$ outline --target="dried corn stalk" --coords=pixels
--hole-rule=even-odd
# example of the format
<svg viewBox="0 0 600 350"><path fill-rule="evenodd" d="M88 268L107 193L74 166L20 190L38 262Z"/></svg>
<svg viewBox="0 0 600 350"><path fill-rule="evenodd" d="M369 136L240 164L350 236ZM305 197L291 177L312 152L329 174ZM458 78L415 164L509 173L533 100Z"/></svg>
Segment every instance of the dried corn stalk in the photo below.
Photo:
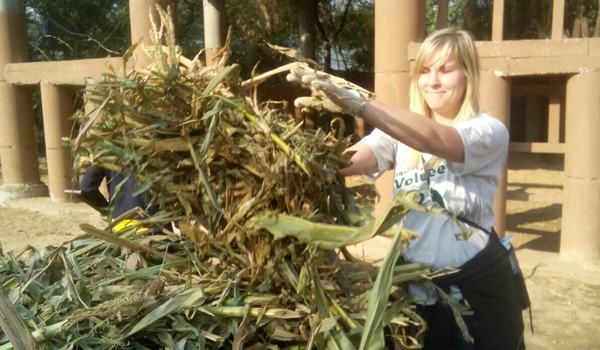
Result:
<svg viewBox="0 0 600 350"><path fill-rule="evenodd" d="M19 254L2 257L0 282L15 304L28 317L30 329L59 329L44 345L49 348L197 348L264 349L268 348L365 349L380 345L383 326L390 325L400 344L417 346L413 335L424 327L401 283L426 277L427 266L416 264L395 267L401 241L410 237L410 232L395 232L395 243L380 273L371 265L337 259L332 249L360 242L390 229L415 204L401 196L377 219L364 214L337 171L348 164L342 153L349 141L321 130L309 131L294 123L292 118L269 102L259 103L250 91L240 78L238 66L226 64L227 50L217 65L208 67L178 54L167 13L159 11L163 22L153 30L156 45L146 48L155 63L149 69L128 71L126 75L111 70L94 87L88 99L97 106L93 113L78 115L82 130L73 142L78 168L92 164L131 174L137 179L140 191L149 191L160 212L142 224L155 226L174 221L181 235L162 234L145 237L128 230L119 234L86 225L80 226L88 235L58 249L50 248L35 252L28 262Z"/></svg>
<svg viewBox="0 0 600 350"><path fill-rule="evenodd" d="M180 62L190 62L177 54L172 41L168 47L149 47L155 64L147 70L133 70L124 77L115 72L105 74L104 79L96 84L89 98L99 106L93 113L81 116L81 125L88 125L77 138L76 151L79 166L90 164L132 174L138 181L140 191L147 190L161 209L153 221L177 219L186 222L184 234L195 239L200 244L206 244L212 240L222 242L239 250L247 261L263 267L267 256L276 255L277 244L271 244L255 225L250 225L248 219L265 210L292 215L317 222L352 224L347 214L355 209L352 193L346 188L337 170L349 163L341 154L348 145L348 140L320 130L305 130L283 111L272 108L273 102L259 103L241 85L238 65L202 66L199 60L186 66ZM159 40L161 30L154 33Z"/></svg>

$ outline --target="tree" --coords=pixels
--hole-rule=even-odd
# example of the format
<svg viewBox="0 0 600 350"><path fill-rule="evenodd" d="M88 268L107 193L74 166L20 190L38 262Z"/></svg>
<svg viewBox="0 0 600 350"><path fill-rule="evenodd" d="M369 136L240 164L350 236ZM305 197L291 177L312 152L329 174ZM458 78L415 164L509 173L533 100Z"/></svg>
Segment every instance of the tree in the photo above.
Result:
<svg viewBox="0 0 600 350"><path fill-rule="evenodd" d="M177 26L177 38L182 49L183 55L190 58L194 57L197 54L205 47L204 42L204 34L203 11L202 0L177 0L176 14Z"/></svg>
<svg viewBox="0 0 600 350"><path fill-rule="evenodd" d="M283 1L269 0L258 0L254 1L226 1L225 5L227 20L232 31L232 62L240 64L243 75L248 76L257 63L259 71L266 71L281 64L283 57L268 47L267 43L283 46L297 48L299 45L297 12L294 2L290 0Z"/></svg>
<svg viewBox="0 0 600 350"><path fill-rule="evenodd" d="M61 1L61 6L57 6L55 2L40 0L27 0L26 5L29 23L30 58L34 61L105 57L109 55L120 55L129 44L129 16L127 6L122 6L122 1L114 0L65 0Z"/></svg>
<svg viewBox="0 0 600 350"><path fill-rule="evenodd" d="M505 3L504 28L503 38L507 40L532 39L547 39L551 37L552 21L552 1L544 0L531 0L527 2L512 0Z"/></svg>
<svg viewBox="0 0 600 350"><path fill-rule="evenodd" d="M130 44L129 9L124 0L62 0L60 6L46 0L26 0L29 23L30 58L34 61L91 58L122 55ZM225 1L226 20L232 31L232 61L241 65L243 74L248 76L256 63L260 61L260 69L266 70L280 64L282 57L267 47L266 43L298 48L300 44L298 14L308 2L293 0L258 0L254 1ZM335 68L373 70L373 0L311 0L313 4L318 4L318 16L311 29L319 28L319 39L316 43L317 58L325 68L331 66L333 56ZM204 43L201 0L178 0L176 10L178 39L186 57L193 57L204 48Z"/></svg>
<svg viewBox="0 0 600 350"><path fill-rule="evenodd" d="M311 59L315 60L316 50L315 52L316 42L316 28L315 24L318 13L318 8L319 0L296 0L296 5L298 9L298 14L300 46L300 51L305 58Z"/></svg>
<svg viewBox="0 0 600 350"><path fill-rule="evenodd" d="M565 33L567 37L586 37L591 36L600 37L600 24L598 23L600 18L600 1L596 0L567 0L565 6L565 21L564 23ZM587 27L587 32L582 26L582 24Z"/></svg>
<svg viewBox="0 0 600 350"><path fill-rule="evenodd" d="M331 44L329 50L333 50L333 56L329 56L335 60L335 69L342 70L372 72L374 67L374 2L367 0L348 0L343 7L339 4L334 6L335 1L323 2L320 12L323 48L322 52L328 53L325 43ZM328 67L327 56L323 54L324 67Z"/></svg>

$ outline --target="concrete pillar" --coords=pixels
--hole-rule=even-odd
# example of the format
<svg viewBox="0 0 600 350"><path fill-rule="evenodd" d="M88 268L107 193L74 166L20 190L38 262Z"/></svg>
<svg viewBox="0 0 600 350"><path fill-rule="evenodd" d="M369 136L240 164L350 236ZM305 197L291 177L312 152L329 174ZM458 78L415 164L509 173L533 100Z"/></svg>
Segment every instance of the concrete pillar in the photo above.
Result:
<svg viewBox="0 0 600 350"><path fill-rule="evenodd" d="M42 81L40 85L42 102L47 164L48 168L48 181L49 193L52 200L58 202L70 201L71 195L65 193L65 189L72 189L73 162L69 146L63 146L62 138L70 138L73 125L72 117L74 112L73 103L73 95L70 87L58 86Z"/></svg>
<svg viewBox="0 0 600 350"><path fill-rule="evenodd" d="M224 4L223 0L203 0L204 29L205 49L205 57L207 66L212 64L215 57L223 47L225 43L224 16Z"/></svg>
<svg viewBox="0 0 600 350"><path fill-rule="evenodd" d="M565 0L553 0L552 23L551 38L554 40L563 40L564 27L565 7Z"/></svg>
<svg viewBox="0 0 600 350"><path fill-rule="evenodd" d="M600 192L600 137L600 70L593 71L585 71L570 78L567 83L566 114L566 140L563 198L562 221L560 256L570 260L589 259L600 259Z"/></svg>
<svg viewBox="0 0 600 350"><path fill-rule="evenodd" d="M375 4L375 93L379 101L399 107L409 108L410 70L410 64L408 56L408 47L410 42L422 42L425 32L425 0L377 0ZM375 262L383 260L390 246L391 241L388 237L378 236L355 246L348 247L351 253L368 261ZM377 181L375 185L380 196L379 200L375 205L374 215L380 213L392 200L394 171L386 171Z"/></svg>
<svg viewBox="0 0 600 350"><path fill-rule="evenodd" d="M24 62L28 60L27 45L27 25L24 2L20 0L0 0L0 134L0 162L2 166L2 173L3 183L0 187L0 201L16 198L25 198L47 195L47 188L40 180L38 161L37 142L34 124L31 90L27 88L13 86L6 82L4 74L4 68L7 63L13 63Z"/></svg>
<svg viewBox="0 0 600 350"><path fill-rule="evenodd" d="M449 0L438 0L437 26L437 29L441 29L446 28L448 27L449 5Z"/></svg>
<svg viewBox="0 0 600 350"><path fill-rule="evenodd" d="M157 13L156 6L160 6L162 9L167 10L168 6L173 4L173 0L129 0L131 39L132 44L141 43L134 51L136 66L142 68L147 66L152 62L149 56L143 51L142 44L152 44L150 33L152 28L151 15L153 20L157 25L160 24L160 19ZM173 7L172 9L173 13L175 10Z"/></svg>
<svg viewBox="0 0 600 350"><path fill-rule="evenodd" d="M491 37L492 41L499 41L503 40L504 9L505 5L505 0L494 0L493 3L492 31Z"/></svg>
<svg viewBox="0 0 600 350"><path fill-rule="evenodd" d="M499 76L493 72L487 71L481 72L480 91L480 110L497 118L505 124L509 129L510 125L510 101L511 95L510 80ZM504 236L506 228L507 172L507 165L505 164L503 174L499 180L497 193L494 202L494 206L495 222L494 227L500 236Z"/></svg>
<svg viewBox="0 0 600 350"><path fill-rule="evenodd" d="M375 93L378 100L399 107L408 108L410 80L410 63L408 59L408 43L413 42L419 42L424 39L425 27L425 1L419 0L381 0L375 2ZM393 172L388 171L375 184L381 197L375 209L377 211L386 206L392 199Z"/></svg>
<svg viewBox="0 0 600 350"><path fill-rule="evenodd" d="M560 144L561 126L561 109L562 101L560 92L561 88L558 84L554 84L552 89L549 93L548 114L548 143L553 144Z"/></svg>
<svg viewBox="0 0 600 350"><path fill-rule="evenodd" d="M307 4L302 4L298 10L298 15L300 43L300 52L305 58L314 60L316 57L316 51L317 33L315 24L318 16L318 0L312 0L304 2Z"/></svg>

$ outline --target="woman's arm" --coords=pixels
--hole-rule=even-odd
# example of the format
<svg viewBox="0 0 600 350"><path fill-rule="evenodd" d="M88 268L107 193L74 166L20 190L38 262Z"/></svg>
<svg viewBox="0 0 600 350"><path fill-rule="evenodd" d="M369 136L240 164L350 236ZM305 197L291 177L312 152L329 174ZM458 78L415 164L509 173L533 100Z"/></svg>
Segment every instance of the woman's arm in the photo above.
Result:
<svg viewBox="0 0 600 350"><path fill-rule="evenodd" d="M99 190L99 188L103 180L106 176L104 169L98 168L94 168L90 166L85 171L80 181L81 198L89 205L95 209L101 212L105 211L109 203Z"/></svg>
<svg viewBox="0 0 600 350"><path fill-rule="evenodd" d="M370 147L365 144L358 143L348 148L345 152L348 153L352 153L351 160L352 164L345 168L340 170L340 174L344 176L360 175L366 172L371 172L377 169L377 160L374 153Z"/></svg>
<svg viewBox="0 0 600 350"><path fill-rule="evenodd" d="M464 146L463 141L459 133L454 127L436 122L419 114L397 108L375 101L369 101L364 106L364 110L359 114L366 122L397 140L418 151L428 153L444 159L459 163L464 161Z"/></svg>
<svg viewBox="0 0 600 350"><path fill-rule="evenodd" d="M455 162L464 162L464 145L461 137L457 130L443 121L440 123L408 110L396 108L374 100L368 101L364 95L354 89L348 89L333 83L330 75L305 68L298 67L291 70L287 77L287 81L299 83L312 89L323 93L345 113L362 117L366 122L406 145L420 152L428 153ZM295 101L296 107L311 107L311 98L302 98Z"/></svg>

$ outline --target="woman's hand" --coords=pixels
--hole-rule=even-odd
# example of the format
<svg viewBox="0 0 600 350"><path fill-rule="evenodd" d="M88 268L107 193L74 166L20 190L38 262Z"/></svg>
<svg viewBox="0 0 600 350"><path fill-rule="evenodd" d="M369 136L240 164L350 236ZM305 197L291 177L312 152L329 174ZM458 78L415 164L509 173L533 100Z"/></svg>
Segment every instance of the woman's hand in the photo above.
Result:
<svg viewBox="0 0 600 350"><path fill-rule="evenodd" d="M296 99L294 103L297 108L318 108L320 106L332 112L339 112L358 116L372 94L365 90L340 78L305 67L296 67L291 69L286 78L288 82L298 83L310 89L313 92L311 97L301 97Z"/></svg>
<svg viewBox="0 0 600 350"><path fill-rule="evenodd" d="M344 153L351 157L351 165L347 167L340 170L340 174L344 176L360 175L366 173L372 173L377 171L377 160L374 153L370 147L364 144L357 143L347 149Z"/></svg>

